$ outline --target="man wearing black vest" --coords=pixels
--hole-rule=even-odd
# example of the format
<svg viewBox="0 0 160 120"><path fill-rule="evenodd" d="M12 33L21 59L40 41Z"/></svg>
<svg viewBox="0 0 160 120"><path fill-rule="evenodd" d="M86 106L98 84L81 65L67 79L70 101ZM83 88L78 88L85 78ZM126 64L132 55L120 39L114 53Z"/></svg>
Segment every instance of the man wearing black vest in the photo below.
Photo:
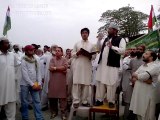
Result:
<svg viewBox="0 0 160 120"><path fill-rule="evenodd" d="M113 23L110 23L108 30L108 36L104 41L102 45L101 44L99 40L97 43L97 45L100 49L101 50L99 59L98 64L99 64L97 69L96 76L97 83L96 100L96 104L94 105L98 106L103 105L103 99L105 98L105 94L106 94L106 98L108 102L110 108L114 107L115 101L115 95L116 89L118 85L118 81L120 64L121 54L124 54L126 46L126 43L124 39L118 36L117 37L118 30L118 26L116 23L112 22Z"/></svg>

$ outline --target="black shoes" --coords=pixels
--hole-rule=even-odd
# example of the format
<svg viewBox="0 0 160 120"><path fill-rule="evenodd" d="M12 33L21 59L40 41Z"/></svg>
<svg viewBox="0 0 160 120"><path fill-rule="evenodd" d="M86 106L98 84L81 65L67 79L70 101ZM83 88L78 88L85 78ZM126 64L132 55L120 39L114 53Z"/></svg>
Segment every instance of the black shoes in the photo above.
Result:
<svg viewBox="0 0 160 120"><path fill-rule="evenodd" d="M98 99L95 103L95 106L99 106L103 105L103 101L98 101Z"/></svg>
<svg viewBox="0 0 160 120"><path fill-rule="evenodd" d="M31 110L34 108L30 105L28 105L28 109Z"/></svg>
<svg viewBox="0 0 160 120"><path fill-rule="evenodd" d="M73 103L73 106L75 109L79 107L79 103Z"/></svg>
<svg viewBox="0 0 160 120"><path fill-rule="evenodd" d="M90 104L89 103L83 104L82 102L82 106L86 107L90 107Z"/></svg>
<svg viewBox="0 0 160 120"><path fill-rule="evenodd" d="M115 106L116 105L111 102L109 102L108 106L109 104L109 108L114 108Z"/></svg>

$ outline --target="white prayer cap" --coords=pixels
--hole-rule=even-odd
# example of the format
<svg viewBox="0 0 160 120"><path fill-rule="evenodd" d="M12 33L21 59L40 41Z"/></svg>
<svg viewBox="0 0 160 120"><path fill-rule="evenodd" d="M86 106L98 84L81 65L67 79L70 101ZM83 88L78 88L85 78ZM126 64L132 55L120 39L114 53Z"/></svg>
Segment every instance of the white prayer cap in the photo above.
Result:
<svg viewBox="0 0 160 120"><path fill-rule="evenodd" d="M109 26L109 28L113 28L117 30L119 30L119 27L115 22L111 22Z"/></svg>
<svg viewBox="0 0 160 120"><path fill-rule="evenodd" d="M97 37L103 37L104 36L103 33L99 33Z"/></svg>
<svg viewBox="0 0 160 120"><path fill-rule="evenodd" d="M53 45L52 43L51 48L56 47L58 47L58 45L54 44Z"/></svg>
<svg viewBox="0 0 160 120"><path fill-rule="evenodd" d="M7 40L9 40L5 37L0 37L0 41Z"/></svg>

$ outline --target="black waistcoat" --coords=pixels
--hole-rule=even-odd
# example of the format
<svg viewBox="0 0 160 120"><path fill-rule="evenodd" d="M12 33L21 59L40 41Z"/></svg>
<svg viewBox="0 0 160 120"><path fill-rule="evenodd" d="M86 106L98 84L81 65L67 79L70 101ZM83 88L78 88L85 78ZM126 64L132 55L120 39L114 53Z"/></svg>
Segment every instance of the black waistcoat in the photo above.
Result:
<svg viewBox="0 0 160 120"><path fill-rule="evenodd" d="M117 53L113 50L111 48L109 49L108 60L107 65L113 67L120 67L120 61L121 55ZM112 38L111 42L113 46L119 47L120 42L122 38L118 36L116 36ZM102 46L102 47L99 60L98 62L99 64L102 58L103 51L106 43L109 39L107 41L107 37Z"/></svg>

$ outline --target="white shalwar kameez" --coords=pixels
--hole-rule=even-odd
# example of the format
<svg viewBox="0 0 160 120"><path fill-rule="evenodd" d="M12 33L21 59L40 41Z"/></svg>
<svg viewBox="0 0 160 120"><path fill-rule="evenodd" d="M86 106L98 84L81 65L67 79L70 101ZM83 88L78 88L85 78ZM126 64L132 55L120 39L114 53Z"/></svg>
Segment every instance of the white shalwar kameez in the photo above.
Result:
<svg viewBox="0 0 160 120"><path fill-rule="evenodd" d="M73 104L76 103L80 103L82 99L82 103L85 104L88 102L87 99L89 92L88 94L89 90L89 87L91 83L92 69L92 67L91 60L90 60L86 57L82 55L77 56L76 54L80 49L81 48L82 48L88 51L88 52L92 52L96 51L93 49L95 48L93 44L91 44L88 40L86 41L82 40L76 43L72 52L73 57L75 58L74 62L73 77L73 86L72 90L73 100Z"/></svg>
<svg viewBox="0 0 160 120"><path fill-rule="evenodd" d="M157 102L157 98L155 97L159 96L157 94L157 89L156 85L158 80L159 71L159 67L156 66L158 65L153 62L152 62L145 65L141 65L137 71L134 73L138 74L138 79L135 83L133 91L131 100L130 109L131 111L132 109L133 113L137 115L138 120L154 120L155 118L155 107ZM152 84L148 84L142 81L144 81L150 79L150 76L151 75L152 77ZM150 74L149 76L149 74L145 71L148 71Z"/></svg>
<svg viewBox="0 0 160 120"><path fill-rule="evenodd" d="M107 45L108 42L106 42L106 47L105 45L104 50L102 55L102 59L98 66L96 74L97 85L96 98L97 100L102 101L103 101L106 91L107 88L107 98L108 102L110 102L114 103L115 101L115 95L117 84L117 83L119 80L119 68L117 67L112 67L107 65L108 58L109 52L109 47ZM112 48L115 52L119 54L123 54L125 52L126 44L125 40L122 38L120 42L119 47L112 46ZM112 39L108 40L111 41L111 40Z"/></svg>
<svg viewBox="0 0 160 120"><path fill-rule="evenodd" d="M53 57L52 54L49 54L45 56L44 61L44 65L45 63L44 68L44 82L41 95L41 104L42 108L49 106L48 105L48 98L47 93L48 95L48 90L49 76L49 65L50 61Z"/></svg>
<svg viewBox="0 0 160 120"><path fill-rule="evenodd" d="M0 50L0 110L1 112L1 108L3 105L6 112L7 120L15 120L16 106L16 90L15 71L16 59L13 53L9 53L9 51L5 56Z"/></svg>

